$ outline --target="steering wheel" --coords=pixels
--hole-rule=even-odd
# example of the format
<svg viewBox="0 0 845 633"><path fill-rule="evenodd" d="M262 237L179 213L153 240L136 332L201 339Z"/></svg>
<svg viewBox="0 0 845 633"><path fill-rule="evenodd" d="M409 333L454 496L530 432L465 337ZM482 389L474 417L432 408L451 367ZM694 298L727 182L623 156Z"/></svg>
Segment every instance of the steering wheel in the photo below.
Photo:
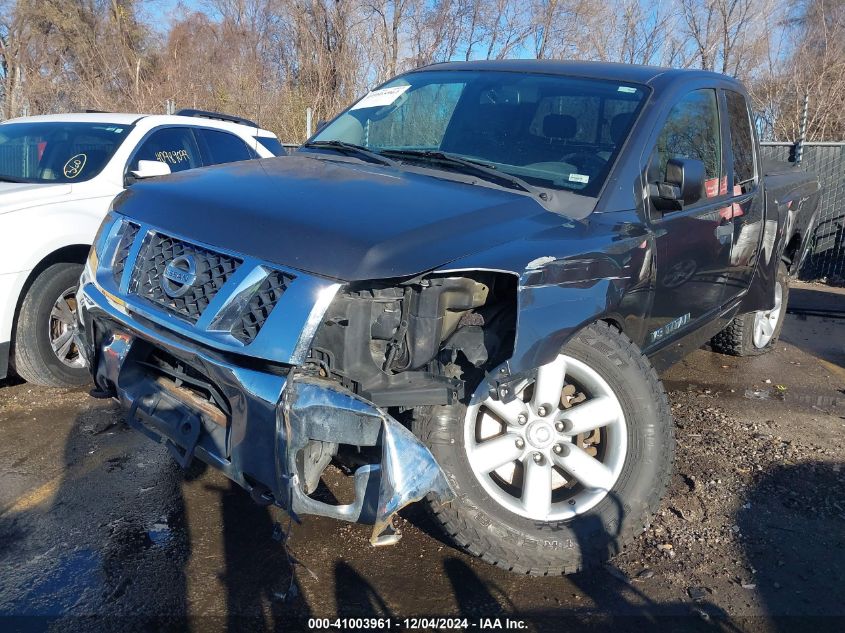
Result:
<svg viewBox="0 0 845 633"><path fill-rule="evenodd" d="M560 161L576 166L580 171L590 175L599 173L606 165L606 161L600 157L594 154L586 152L576 152L563 156Z"/></svg>

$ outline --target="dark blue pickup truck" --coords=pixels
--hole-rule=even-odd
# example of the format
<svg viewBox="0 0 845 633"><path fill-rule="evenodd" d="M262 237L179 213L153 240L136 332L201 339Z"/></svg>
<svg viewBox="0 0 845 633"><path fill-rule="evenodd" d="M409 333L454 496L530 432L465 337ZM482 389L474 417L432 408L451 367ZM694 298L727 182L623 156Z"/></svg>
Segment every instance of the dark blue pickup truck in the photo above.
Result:
<svg viewBox="0 0 845 633"><path fill-rule="evenodd" d="M208 168L136 184L116 200L90 254L77 297L88 358L98 390L121 400L131 425L168 447L183 465L200 458L243 486L258 503L277 504L293 515L316 514L373 525L373 544L395 543L394 513L423 497L455 544L490 562L524 574L566 573L600 563L646 528L669 479L674 447L672 414L656 371L709 341L714 351L743 356L765 353L776 343L784 317L789 281L806 252L819 198L818 179L791 166L763 166L746 90L729 77L707 72L593 63L500 61L436 64L401 75L362 97L290 156ZM350 491L331 494L317 486L330 463L350 476Z"/></svg>

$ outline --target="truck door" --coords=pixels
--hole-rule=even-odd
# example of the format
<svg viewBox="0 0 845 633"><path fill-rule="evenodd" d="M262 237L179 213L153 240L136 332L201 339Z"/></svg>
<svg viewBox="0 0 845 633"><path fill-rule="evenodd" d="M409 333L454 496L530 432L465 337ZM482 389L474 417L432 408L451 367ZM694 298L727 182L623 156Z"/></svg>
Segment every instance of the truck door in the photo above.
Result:
<svg viewBox="0 0 845 633"><path fill-rule="evenodd" d="M677 331L706 320L717 312L724 299L725 277L730 261L732 237L731 214L723 156L723 136L717 91L713 89L700 89L688 93L673 106L652 150L647 175L650 186L667 181L667 162L672 158L697 160L703 162L705 174L705 194L697 202L672 211L659 211L649 199L651 223L655 241L655 264L654 297L645 343L646 348L658 347L672 338Z"/></svg>
<svg viewBox="0 0 845 633"><path fill-rule="evenodd" d="M728 186L731 197L730 204L733 232L733 239L726 282L726 302L744 293L750 286L760 252L764 216L764 198L759 180L754 137L750 112L746 99L742 94L729 90L724 90L724 110L727 119L729 134Z"/></svg>

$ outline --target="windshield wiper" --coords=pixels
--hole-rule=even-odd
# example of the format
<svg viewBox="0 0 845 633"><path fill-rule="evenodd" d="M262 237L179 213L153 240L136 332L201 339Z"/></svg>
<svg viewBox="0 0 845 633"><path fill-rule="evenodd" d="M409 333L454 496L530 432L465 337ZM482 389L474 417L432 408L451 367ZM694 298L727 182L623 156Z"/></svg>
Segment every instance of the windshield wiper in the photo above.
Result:
<svg viewBox="0 0 845 633"><path fill-rule="evenodd" d="M372 162L387 166L395 166L397 162L365 147L351 143L337 140L316 140L302 144L301 148L308 148L331 149L350 155L357 155L362 156L368 159Z"/></svg>
<svg viewBox="0 0 845 633"><path fill-rule="evenodd" d="M482 175L485 180L492 181L506 182L512 187L537 196L544 201L549 198L548 193L516 176L499 170L494 166L488 163L437 150L399 149L384 149L382 154L398 158L413 159L434 163L453 168L457 168L464 173L471 172Z"/></svg>

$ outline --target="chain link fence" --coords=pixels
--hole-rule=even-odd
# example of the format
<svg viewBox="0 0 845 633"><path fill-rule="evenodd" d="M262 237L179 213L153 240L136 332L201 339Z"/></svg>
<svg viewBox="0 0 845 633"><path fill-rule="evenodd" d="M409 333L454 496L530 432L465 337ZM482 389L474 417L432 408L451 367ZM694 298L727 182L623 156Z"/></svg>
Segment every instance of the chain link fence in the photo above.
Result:
<svg viewBox="0 0 845 633"><path fill-rule="evenodd" d="M808 142L803 145L801 167L818 175L822 188L818 220L813 239L812 250L800 273L800 278L808 280L819 280L838 285L845 285L845 142L837 143L814 143ZM765 159L795 162L796 144L783 142L767 142L762 144L761 151Z"/></svg>

